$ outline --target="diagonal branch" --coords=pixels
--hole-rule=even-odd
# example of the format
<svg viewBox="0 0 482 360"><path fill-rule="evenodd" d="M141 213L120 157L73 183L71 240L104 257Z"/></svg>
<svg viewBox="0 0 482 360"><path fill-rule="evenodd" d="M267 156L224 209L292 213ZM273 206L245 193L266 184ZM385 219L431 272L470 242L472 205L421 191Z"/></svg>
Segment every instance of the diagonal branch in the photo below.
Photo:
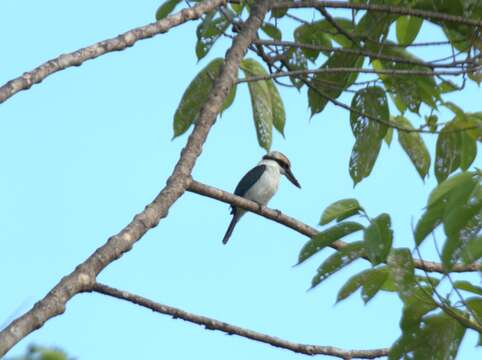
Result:
<svg viewBox="0 0 482 360"><path fill-rule="evenodd" d="M482 21L473 19L469 19L465 17L451 15L444 13L391 5L367 3L356 3L344 1L326 1L305 0L301 1L280 1L274 4L273 9L280 8L284 9L287 8L336 8L360 10L368 10L392 14L413 16L438 21L444 21L468 25L476 27L482 27Z"/></svg>
<svg viewBox="0 0 482 360"><path fill-rule="evenodd" d="M124 291L119 290L102 284L97 283L93 286L92 291L119 299L124 300L149 309L155 312L171 316L175 319L181 319L188 322L203 326L209 330L216 330L224 332L230 335L235 335L274 346L275 347L286 349L298 353L308 355L324 355L336 357L344 359L372 359L388 355L389 349L385 348L380 349L362 350L346 350L331 346L312 345L296 343L278 338L270 335L261 333L248 329L233 325L204 316L190 313L181 309L158 303L143 297Z"/></svg>
<svg viewBox="0 0 482 360"><path fill-rule="evenodd" d="M29 89L33 85L39 83L49 76L57 72L73 66L79 66L86 61L96 58L107 53L123 50L134 45L137 41L149 38L168 31L172 28L191 20L196 20L206 13L221 5L226 3L226 0L206 0L190 8L186 8L179 12L165 18L160 21L132 29L113 38L105 40L67 54L63 54L44 63L31 71L25 73L21 76L9 81L0 88L0 104L20 91Z"/></svg>
<svg viewBox="0 0 482 360"><path fill-rule="evenodd" d="M261 207L257 203L224 191L220 189L192 180L190 185L188 191L224 202L250 211L288 227L310 238L313 237L319 233L316 229L292 217L285 215L278 211L263 206ZM419 269L434 272L445 274L445 271L440 263L423 260L414 259L415 267ZM467 265L455 264L451 272L468 272L479 271L481 264L477 263ZM338 240L330 245L334 250L340 250L347 246L346 242Z"/></svg>
<svg viewBox="0 0 482 360"><path fill-rule="evenodd" d="M234 83L239 65L249 45L255 38L257 30L261 25L270 4L270 0L262 0L257 2L243 28L236 37L226 56L225 62L204 105L201 110L193 130L166 185L151 203L117 234L113 236L82 263L71 273L63 278L44 298L35 304L33 308L11 323L0 332L0 357L18 342L30 333L44 325L46 321L64 312L66 303L76 294L90 290L95 283L96 277L104 268L130 250L137 241L149 230L155 227L161 219L167 216L169 209L185 191L191 182L191 173L197 159L201 153L202 147L229 91Z"/></svg>

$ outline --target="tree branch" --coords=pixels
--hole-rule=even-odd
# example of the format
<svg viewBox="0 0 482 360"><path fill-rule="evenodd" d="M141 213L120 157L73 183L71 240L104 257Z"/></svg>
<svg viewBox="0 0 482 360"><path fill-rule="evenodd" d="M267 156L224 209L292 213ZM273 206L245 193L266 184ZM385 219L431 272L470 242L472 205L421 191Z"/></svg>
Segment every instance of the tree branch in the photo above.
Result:
<svg viewBox="0 0 482 360"><path fill-rule="evenodd" d="M188 191L224 202L250 211L288 227L310 238L311 238L319 233L316 229L296 219L283 214L277 210L273 210L263 206L261 207L257 203L224 191L214 187L206 185L197 181L193 180L189 186ZM415 267L422 270L444 274L445 271L440 263L433 262L424 260L414 259ZM471 272L480 270L481 264L477 263L467 265L459 264L454 265L452 272ZM340 250L347 246L346 242L338 240L329 246L336 250Z"/></svg>
<svg viewBox="0 0 482 360"><path fill-rule="evenodd" d="M478 27L482 27L482 21L467 18L460 16L456 16L443 13L389 5L378 4L352 3L345 1L327 1L305 0L303 1L283 1L277 2L273 5L273 9L280 8L332 8L336 8L362 10L368 10L387 13L420 17L426 19L451 22L463 24Z"/></svg>
<svg viewBox="0 0 482 360"><path fill-rule="evenodd" d="M482 66L478 66L469 69L453 70L427 71L421 70L399 69L385 69L377 70L365 68L354 68L348 67L330 68L307 69L279 72L262 76L256 76L238 79L237 83L249 82L273 79L283 77L322 73L351 73L355 72L362 73L377 74L397 76L405 76L409 75L422 76L435 76L439 75L452 76L457 76L463 74L470 73L481 69Z"/></svg>
<svg viewBox="0 0 482 360"><path fill-rule="evenodd" d="M270 335L261 333L248 329L222 322L212 318L187 312L181 309L158 303L143 297L124 291L119 290L102 284L97 283L93 286L92 291L119 299L124 300L149 309L155 312L171 316L175 319L181 319L188 322L203 326L209 330L216 330L224 332L230 335L235 335L274 346L275 347L286 349L298 353L308 355L324 355L336 357L344 359L372 359L388 355L389 348L366 350L347 350L329 346L312 345L296 343L278 338Z"/></svg>
<svg viewBox="0 0 482 360"><path fill-rule="evenodd" d="M192 7L184 9L181 11L156 22L130 30L113 38L105 40L67 54L63 54L44 63L31 71L25 73L21 76L9 81L0 88L0 104L20 91L29 89L33 85L39 83L49 76L57 72L73 66L79 66L88 60L94 59L107 53L123 50L134 45L137 41L149 38L162 33L165 33L174 27L182 24L190 20L195 20L199 18L204 14L221 5L227 2L225 0L206 0Z"/></svg>
<svg viewBox="0 0 482 360"><path fill-rule="evenodd" d="M462 60L449 63L440 63L420 61L404 58L386 55L360 49L350 48L336 48L317 45L300 43L291 41L273 40L256 40L254 44L265 45L269 45L287 47L303 48L307 49L323 51L346 53L350 54L367 56L371 58L406 64L418 65L431 68L452 68L469 63L467 60Z"/></svg>
<svg viewBox="0 0 482 360"><path fill-rule="evenodd" d="M270 4L270 0L262 0L257 2L243 28L236 37L226 56L225 62L217 78L206 102L202 108L193 130L166 185L153 201L124 228L118 234L114 235L71 273L63 278L44 298L35 304L33 308L11 323L0 332L0 357L19 341L33 331L39 328L52 317L62 314L65 310L66 303L76 294L90 290L94 286L96 277L105 267L131 249L134 244L149 230L157 225L161 219L167 216L169 208L184 193L191 181L191 173L197 159L201 153L202 147L228 93L234 83L239 64L251 42L255 39L257 30L261 25Z"/></svg>

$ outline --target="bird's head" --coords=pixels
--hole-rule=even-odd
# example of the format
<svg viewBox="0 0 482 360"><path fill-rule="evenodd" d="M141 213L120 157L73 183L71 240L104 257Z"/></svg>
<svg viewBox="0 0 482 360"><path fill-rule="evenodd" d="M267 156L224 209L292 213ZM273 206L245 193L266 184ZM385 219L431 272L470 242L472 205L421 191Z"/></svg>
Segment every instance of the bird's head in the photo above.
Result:
<svg viewBox="0 0 482 360"><path fill-rule="evenodd" d="M272 151L262 157L265 160L271 160L276 162L280 168L280 170L281 174L285 175L291 183L293 183L296 187L301 188L300 184L299 183L293 174L291 170L291 164L289 160L285 155L278 151Z"/></svg>

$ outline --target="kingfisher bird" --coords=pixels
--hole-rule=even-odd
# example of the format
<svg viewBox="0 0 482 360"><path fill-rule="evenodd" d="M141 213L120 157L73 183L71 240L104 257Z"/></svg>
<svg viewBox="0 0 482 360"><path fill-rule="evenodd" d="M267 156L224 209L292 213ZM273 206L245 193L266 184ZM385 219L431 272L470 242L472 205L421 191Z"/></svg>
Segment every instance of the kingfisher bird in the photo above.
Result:
<svg viewBox="0 0 482 360"><path fill-rule="evenodd" d="M299 183L291 171L291 164L288 158L280 152L276 151L272 151L263 156L262 160L253 168L242 177L235 190L234 194L256 202L261 206L265 206L277 191L281 175L285 175L291 183L293 183L296 187L301 188ZM223 244L227 243L233 231L235 226L240 219L246 212L246 210L231 205L231 213L233 217L223 239Z"/></svg>

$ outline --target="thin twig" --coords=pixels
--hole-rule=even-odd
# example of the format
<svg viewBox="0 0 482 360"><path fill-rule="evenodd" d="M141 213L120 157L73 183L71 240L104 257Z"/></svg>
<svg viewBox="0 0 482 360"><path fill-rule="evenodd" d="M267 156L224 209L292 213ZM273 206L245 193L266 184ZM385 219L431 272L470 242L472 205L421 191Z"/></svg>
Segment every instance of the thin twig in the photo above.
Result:
<svg viewBox="0 0 482 360"><path fill-rule="evenodd" d="M273 5L273 9L282 8L282 9L289 8L336 8L362 10L368 10L392 14L405 15L413 16L431 20L444 21L468 25L476 27L482 27L482 21L473 19L469 19L465 17L451 15L444 13L429 11L397 6L380 4L367 3L355 3L344 1L325 1L306 0L302 1L281 1L277 2Z"/></svg>
<svg viewBox="0 0 482 360"><path fill-rule="evenodd" d="M124 300L149 309L155 312L171 316L175 319L181 319L188 322L202 326L209 330L216 330L224 332L230 335L235 335L270 345L279 348L289 350L296 353L308 355L324 355L336 357L344 359L350 358L365 359L372 359L388 355L389 348L365 350L347 350L331 346L325 346L296 343L241 327L204 316L191 313L178 308L158 303L138 295L125 291L116 289L100 283L97 283L93 286L92 291L119 299Z"/></svg>

